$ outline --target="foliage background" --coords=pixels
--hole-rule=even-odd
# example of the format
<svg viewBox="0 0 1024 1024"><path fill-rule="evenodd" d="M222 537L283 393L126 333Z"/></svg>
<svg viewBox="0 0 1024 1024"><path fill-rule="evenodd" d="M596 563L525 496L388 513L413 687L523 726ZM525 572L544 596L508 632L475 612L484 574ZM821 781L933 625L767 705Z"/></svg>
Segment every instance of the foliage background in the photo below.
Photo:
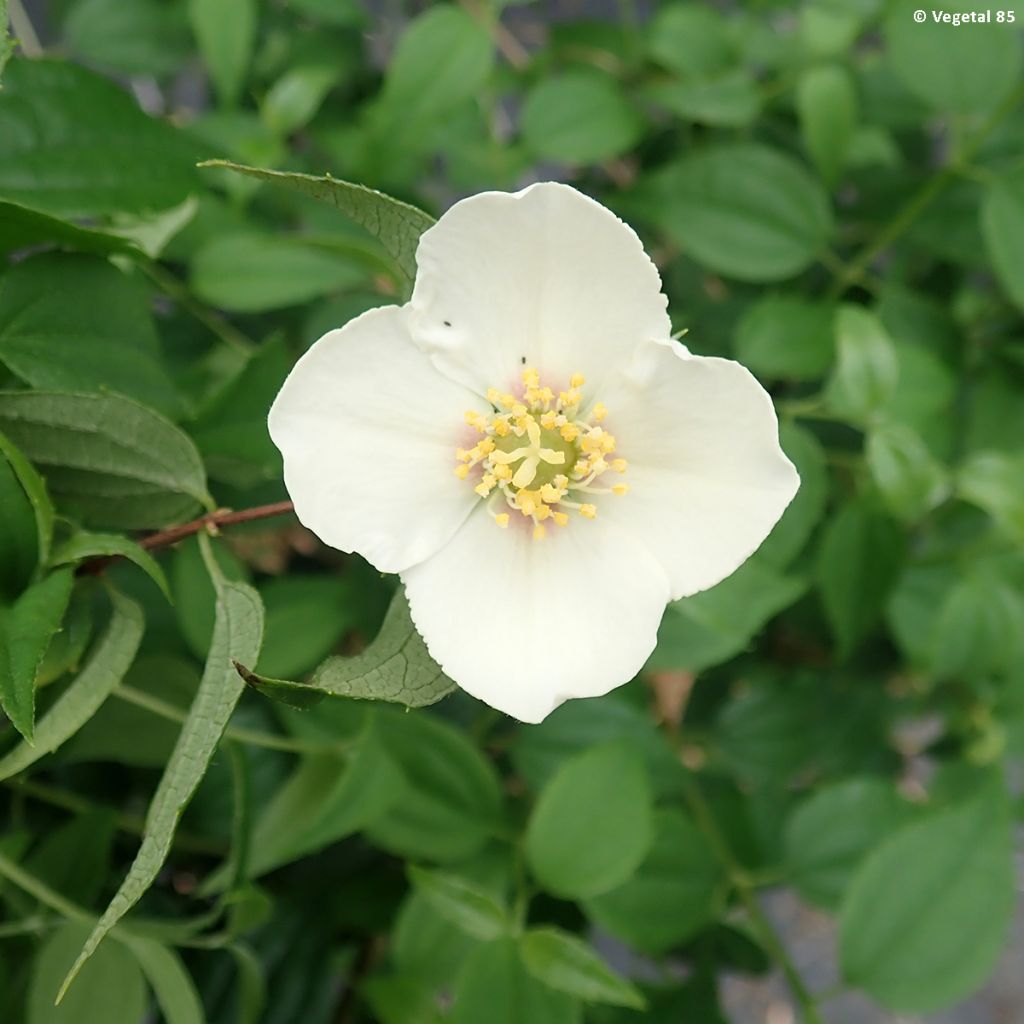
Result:
<svg viewBox="0 0 1024 1024"><path fill-rule="evenodd" d="M752 1020L884 1021L899 1010L930 1020L986 983L1004 948L1016 898L1013 850L1024 736L1024 127L1020 25L916 24L903 0L713 3L362 4L347 0L54 0L10 9L20 49L3 69L0 123L0 696L11 720L0 724L0 1018L14 1022L350 1024L554 1024ZM549 177L571 181L633 222L660 266L675 324L695 351L739 357L771 389L803 490L758 555L715 590L669 607L648 670L608 698L569 703L539 727L519 726L459 693L417 711L394 651L423 659L398 605L361 660L332 661L336 689L399 703L331 698L305 711L278 702L282 689L244 690L230 657L273 678L306 679L328 655L355 655L377 635L396 584L324 547L284 517L146 553L129 541L216 507L248 508L286 499L264 413L293 360L322 332L377 304L399 301L407 282L388 231L372 236L327 202L197 161L211 158L363 182L437 214L460 195ZM838 938L805 979L778 908L796 906ZM52 998L97 919L119 890L105 939L56 1010ZM744 983L769 971L788 983L777 1000ZM964 1005L964 1021L1000 1020L982 997ZM102 573L69 568L121 553Z"/></svg>

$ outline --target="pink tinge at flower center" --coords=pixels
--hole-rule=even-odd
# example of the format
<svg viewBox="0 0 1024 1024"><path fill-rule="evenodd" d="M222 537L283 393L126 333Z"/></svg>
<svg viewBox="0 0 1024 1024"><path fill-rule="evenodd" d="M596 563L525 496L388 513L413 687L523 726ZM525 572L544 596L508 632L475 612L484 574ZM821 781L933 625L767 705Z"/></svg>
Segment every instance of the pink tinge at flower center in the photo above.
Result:
<svg viewBox="0 0 1024 1024"><path fill-rule="evenodd" d="M456 448L455 476L471 482L499 528L507 528L514 514L532 522L534 539L544 539L548 520L560 527L567 526L573 513L591 521L597 517L597 506L589 499L600 494L625 495L629 487L622 482L606 487L597 482L606 472L625 473L628 464L623 457L610 458L616 450L616 438L601 425L608 412L602 403L593 404L586 416L581 416L583 374L573 374L567 390L556 392L542 384L537 369L523 369L520 396L490 388L486 394L493 411L487 415L467 410L464 421L481 436L472 449Z"/></svg>

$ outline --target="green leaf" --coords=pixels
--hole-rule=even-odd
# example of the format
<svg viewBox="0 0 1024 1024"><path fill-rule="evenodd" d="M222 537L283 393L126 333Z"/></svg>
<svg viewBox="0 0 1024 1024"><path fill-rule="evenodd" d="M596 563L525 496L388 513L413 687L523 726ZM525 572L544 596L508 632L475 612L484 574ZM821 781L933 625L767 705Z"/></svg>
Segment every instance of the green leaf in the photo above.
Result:
<svg viewBox="0 0 1024 1024"><path fill-rule="evenodd" d="M899 375L899 365L895 348L880 320L872 313L860 306L842 305L836 319L837 366L827 385L826 397L831 408L837 413L855 423L867 423L886 403L894 393Z"/></svg>
<svg viewBox="0 0 1024 1024"><path fill-rule="evenodd" d="M622 697L624 692L619 691L599 698L567 701L539 724L516 732L511 753L516 769L532 791L539 791L567 759L587 749L612 740L623 740L631 744L645 760L656 799L677 798L683 794L683 768L663 730L659 730L647 710Z"/></svg>
<svg viewBox="0 0 1024 1024"><path fill-rule="evenodd" d="M9 253L45 245L100 255L120 254L137 255L137 249L128 239L97 230L80 227L68 222L11 202L0 201L0 253Z"/></svg>
<svg viewBox="0 0 1024 1024"><path fill-rule="evenodd" d="M189 517L200 503L211 508L201 458L189 438L161 415L123 396L52 392L0 392L0 428L41 471L60 508L91 526L129 529L159 527Z"/></svg>
<svg viewBox="0 0 1024 1024"><path fill-rule="evenodd" d="M997 275L1007 293L1019 307L1024 308L1024 172L1016 172L987 187L981 207L981 224L988 253Z"/></svg>
<svg viewBox="0 0 1024 1024"><path fill-rule="evenodd" d="M725 897L726 881L718 857L706 837L682 811L671 809L656 812L654 845L634 876L615 889L587 900L584 905L587 915L601 928L640 951L656 955L663 954L689 939L713 920Z"/></svg>
<svg viewBox="0 0 1024 1024"><path fill-rule="evenodd" d="M50 561L51 565L77 564L84 560L99 557L119 557L127 559L143 570L153 581L167 598L171 600L170 590L162 569L153 557L141 546L122 535L89 533L85 531L79 531L66 540L53 554Z"/></svg>
<svg viewBox="0 0 1024 1024"><path fill-rule="evenodd" d="M165 1024L205 1024L206 1018L196 987L180 957L173 949L151 938L125 933L118 937L127 946L143 970L156 996Z"/></svg>
<svg viewBox="0 0 1024 1024"><path fill-rule="evenodd" d="M364 731L348 764L344 765L335 754L314 755L304 758L296 770L270 800L260 815L252 834L249 876L255 879L282 864L307 856L364 828L388 812L405 791L405 781L400 767L384 746L376 729L371 727Z"/></svg>
<svg viewBox="0 0 1024 1024"><path fill-rule="evenodd" d="M4 434L0 432L0 453L13 472L29 501L35 518L38 560L45 563L49 558L54 522L54 511L44 482L36 470L23 454Z"/></svg>
<svg viewBox="0 0 1024 1024"><path fill-rule="evenodd" d="M69 570L58 570L27 589L12 606L0 609L0 705L16 729L30 742L33 738L35 711L35 684L38 671L51 639L60 627L71 593L73 578Z"/></svg>
<svg viewBox="0 0 1024 1024"><path fill-rule="evenodd" d="M719 144L686 157L648 179L647 194L659 224L669 237L696 261L711 270L742 281L765 282L788 279L811 265L831 237L834 222L826 194L808 172L788 155L757 143Z"/></svg>
<svg viewBox="0 0 1024 1024"><path fill-rule="evenodd" d="M351 288L367 282L367 270L335 252L313 246L299 239L245 234L215 236L194 255L191 268L191 285L198 296L211 304L230 311L252 313L297 305L339 289Z"/></svg>
<svg viewBox="0 0 1024 1024"><path fill-rule="evenodd" d="M563 993L555 991L533 977L523 964L516 939L506 938L478 946L466 961L457 982L451 1014L452 1024L479 1024L483 1021L496 1024L581 1024L580 1004Z"/></svg>
<svg viewBox="0 0 1024 1024"><path fill-rule="evenodd" d="M408 872L410 880L415 888L437 912L469 935L483 941L496 939L510 930L510 922L507 911L486 889L458 875L410 866Z"/></svg>
<svg viewBox="0 0 1024 1024"><path fill-rule="evenodd" d="M1024 455L1013 455L992 451L982 451L971 455L959 468L956 475L956 489L958 496L984 510L1012 537L1019 542L1024 540Z"/></svg>
<svg viewBox="0 0 1024 1024"><path fill-rule="evenodd" d="M0 98L0 196L57 215L84 215L166 209L183 201L199 185L194 166L198 153L188 136L143 113L130 95L112 82L80 67L53 60L14 60L7 69Z"/></svg>
<svg viewBox="0 0 1024 1024"><path fill-rule="evenodd" d="M13 468L0 450L0 603L14 599L24 590L39 564L39 539L36 520L32 504Z"/></svg>
<svg viewBox="0 0 1024 1024"><path fill-rule="evenodd" d="M954 585L943 601L931 629L923 638L927 648L927 662L937 678L983 679L992 674L1009 674L1024 656L1024 604L1019 589L1009 582L985 573L978 572Z"/></svg>
<svg viewBox="0 0 1024 1024"><path fill-rule="evenodd" d="M77 677L43 715L36 725L33 746L24 741L0 759L0 779L6 779L22 771L39 759L57 749L89 721L112 691L121 681L134 659L143 635L144 623L141 607L112 588L108 588L112 605L112 616L103 637L98 641L88 662Z"/></svg>
<svg viewBox="0 0 1024 1024"><path fill-rule="evenodd" d="M904 548L904 538L898 527L867 498L846 503L827 525L822 541L817 566L818 587L822 595L825 612L842 656L850 654L876 622L890 590L900 574Z"/></svg>
<svg viewBox="0 0 1024 1024"><path fill-rule="evenodd" d="M2 78L4 69L13 51L13 41L10 37L7 30L8 18L8 14L7 9L8 5L7 0L0 0L0 78Z"/></svg>
<svg viewBox="0 0 1024 1024"><path fill-rule="evenodd" d="M270 679L249 672L249 681L267 695L297 706L307 706L321 695L362 699L382 700L412 707L420 707L435 703L453 690L456 686L433 660L412 622L404 592L399 589L392 601L378 635L364 651L351 657L333 657L324 662L316 671L309 684Z"/></svg>
<svg viewBox="0 0 1024 1024"><path fill-rule="evenodd" d="M167 76L173 74L190 52L188 34L180 9L157 0L132 0L131 4L117 0L77 0L64 18L64 34L68 48L86 64L128 76Z"/></svg>
<svg viewBox="0 0 1024 1024"><path fill-rule="evenodd" d="M263 611L258 595L250 586L225 580L210 552L208 539L202 538L206 543L206 559L217 593L217 612L213 638L200 687L148 810L142 845L122 885L96 925L63 984L60 995L64 996L75 976L123 915L137 902L155 880L169 852L178 820L204 775L244 686L231 664L234 659L256 661L262 637Z"/></svg>
<svg viewBox="0 0 1024 1024"><path fill-rule="evenodd" d="M187 10L190 23L218 96L221 106L233 107L238 101L244 86L256 36L258 14L256 0L188 0Z"/></svg>
<svg viewBox="0 0 1024 1024"><path fill-rule="evenodd" d="M376 974L362 982L360 992L381 1024L443 1024L437 1004L436 993L427 982L413 976Z"/></svg>
<svg viewBox="0 0 1024 1024"><path fill-rule="evenodd" d="M786 566L801 551L824 514L829 486L824 450L813 434L793 422L783 421L779 429L780 442L784 452L795 465L800 477L800 486L795 497L757 553L757 558L764 563L778 567Z"/></svg>
<svg viewBox="0 0 1024 1024"><path fill-rule="evenodd" d="M787 819L784 832L785 864L790 878L804 899L830 910L838 907L853 874L868 853L896 827L907 819L907 810L890 782L878 778L862 777L850 779L819 789L800 803Z"/></svg>
<svg viewBox="0 0 1024 1024"><path fill-rule="evenodd" d="M0 280L0 361L35 389L95 392L114 391L173 415L180 403L169 376L162 363L157 336L147 305L147 298L138 281L128 278L107 261L93 256L49 253L16 263ZM59 293L60 302L51 301Z"/></svg>
<svg viewBox="0 0 1024 1024"><path fill-rule="evenodd" d="M276 135L287 136L305 126L315 115L339 77L339 69L333 66L314 64L289 68L271 87L264 98L260 113L265 124Z"/></svg>
<svg viewBox="0 0 1024 1024"><path fill-rule="evenodd" d="M393 260L404 282L410 287L416 275L415 255L420 235L434 223L434 219L415 207L363 186L325 177L265 170L220 160L203 162L202 167L223 168L278 185L332 205L350 219L364 228L379 241Z"/></svg>
<svg viewBox="0 0 1024 1024"><path fill-rule="evenodd" d="M55 1005L54 1000L60 980L88 931L88 925L70 921L62 924L50 935L39 951L34 964L27 1000L27 1024L81 1024L85 1021L101 1021L105 1024L137 1024L146 1017L147 995L143 974L133 955L119 942L109 942L83 970L79 984L61 1005Z"/></svg>
<svg viewBox="0 0 1024 1024"><path fill-rule="evenodd" d="M649 669L684 669L698 671L729 659L744 649L769 619L796 601L808 587L802 579L786 576L757 558L751 558L730 576L708 591L670 603L658 631L658 645L646 664Z"/></svg>
<svg viewBox="0 0 1024 1024"><path fill-rule="evenodd" d="M690 3L672 3L659 5L649 25L647 35L647 48L651 59L664 67L684 75L711 75L725 70L735 62L736 54L725 18L717 9Z"/></svg>
<svg viewBox="0 0 1024 1024"><path fill-rule="evenodd" d="M998 104L1018 82L1021 66L1021 51L1015 27L992 19L986 23L952 23L952 15L966 15L993 10L986 0L967 0L926 10L927 17L919 24L913 14L921 6L914 0L895 0L883 27L889 66L916 96L934 109L944 113L968 114L988 110Z"/></svg>
<svg viewBox="0 0 1024 1024"><path fill-rule="evenodd" d="M390 62L380 100L389 115L404 126L426 119L439 118L463 102L476 97L489 76L494 64L493 44L486 29L462 9L442 2L414 18L400 38Z"/></svg>
<svg viewBox="0 0 1024 1024"><path fill-rule="evenodd" d="M526 856L531 869L544 888L557 895L569 898L592 897L615 888L634 874L653 843L652 800L645 764L633 748L619 742L596 747L566 761L541 793L531 815L526 834Z"/></svg>
<svg viewBox="0 0 1024 1024"><path fill-rule="evenodd" d="M521 128L525 145L540 158L572 164L592 163L618 156L633 147L642 132L642 123L627 101L614 77L593 71L573 70L539 80L526 97L521 114Z"/></svg>
<svg viewBox="0 0 1024 1024"><path fill-rule="evenodd" d="M948 496L950 488L948 474L943 466L937 462L919 435L910 428L899 424L884 424L871 430L867 437L866 452L868 466L886 505L901 521L912 522L919 520Z"/></svg>
<svg viewBox="0 0 1024 1024"><path fill-rule="evenodd" d="M762 96L756 81L747 70L736 69L711 78L681 81L655 82L644 89L643 96L654 104L662 107L681 118L699 124L727 127L744 127L754 122L761 110Z"/></svg>
<svg viewBox="0 0 1024 1024"><path fill-rule="evenodd" d="M389 754L401 767L407 786L391 809L367 826L367 834L376 845L405 857L445 862L463 860L478 852L500 828L502 799L498 778L493 766L463 732L427 713L409 714L388 708L379 708L376 723Z"/></svg>
<svg viewBox="0 0 1024 1024"><path fill-rule="evenodd" d="M1005 794L994 787L968 802L901 829L870 855L857 873L843 903L840 919L840 961L844 977L890 1008L901 1011L927 1013L965 997L985 980L999 958L1015 903L1013 859L1009 809Z"/></svg>
<svg viewBox="0 0 1024 1024"><path fill-rule="evenodd" d="M602 1003L642 1010L647 1006L643 997L635 986L615 974L589 945L575 936L553 927L530 929L520 938L520 948L523 961L530 973L553 989L564 992L586 1002Z"/></svg>
<svg viewBox="0 0 1024 1024"><path fill-rule="evenodd" d="M828 64L811 68L802 74L797 85L797 107L803 144L827 184L834 185L838 179L845 163L858 121L858 100L854 83L849 72L840 64Z"/></svg>
<svg viewBox="0 0 1024 1024"><path fill-rule="evenodd" d="M812 380L821 376L831 364L834 356L833 323L836 309L830 304L811 300L795 295L769 294L751 306L740 322L735 337L736 358L759 376L798 380Z"/></svg>

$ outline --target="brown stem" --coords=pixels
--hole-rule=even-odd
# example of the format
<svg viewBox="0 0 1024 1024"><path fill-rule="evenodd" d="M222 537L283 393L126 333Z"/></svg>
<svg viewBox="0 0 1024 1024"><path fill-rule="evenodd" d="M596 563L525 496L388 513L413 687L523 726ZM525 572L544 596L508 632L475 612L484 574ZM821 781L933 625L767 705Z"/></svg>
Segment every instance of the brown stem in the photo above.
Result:
<svg viewBox="0 0 1024 1024"><path fill-rule="evenodd" d="M224 509L209 513L189 522L154 533L139 540L139 545L146 550L154 550L169 546L206 529L216 530L222 527L288 514L295 510L292 501L283 501L266 505L236 511ZM101 573L107 566L121 557L117 555L106 555L88 559L79 566L78 573L95 575Z"/></svg>

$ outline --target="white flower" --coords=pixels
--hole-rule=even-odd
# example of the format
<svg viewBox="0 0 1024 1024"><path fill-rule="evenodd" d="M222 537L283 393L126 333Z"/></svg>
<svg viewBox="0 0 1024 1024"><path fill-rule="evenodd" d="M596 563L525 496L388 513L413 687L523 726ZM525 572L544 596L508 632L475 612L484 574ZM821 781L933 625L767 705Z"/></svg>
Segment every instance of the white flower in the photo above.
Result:
<svg viewBox="0 0 1024 1024"><path fill-rule="evenodd" d="M432 655L455 682L482 701L523 721L538 722L566 699L600 695L630 680L649 658L666 602L709 588L738 568L763 541L799 487L797 472L779 448L775 413L768 395L744 367L726 359L695 356L673 339L659 276L634 232L600 204L565 185L544 182L515 194L485 193L455 204L420 240L414 294L406 306L374 309L320 339L296 364L269 413L269 431L284 457L285 481L300 520L330 546L362 555L382 572L398 572L405 583L413 619Z"/></svg>

